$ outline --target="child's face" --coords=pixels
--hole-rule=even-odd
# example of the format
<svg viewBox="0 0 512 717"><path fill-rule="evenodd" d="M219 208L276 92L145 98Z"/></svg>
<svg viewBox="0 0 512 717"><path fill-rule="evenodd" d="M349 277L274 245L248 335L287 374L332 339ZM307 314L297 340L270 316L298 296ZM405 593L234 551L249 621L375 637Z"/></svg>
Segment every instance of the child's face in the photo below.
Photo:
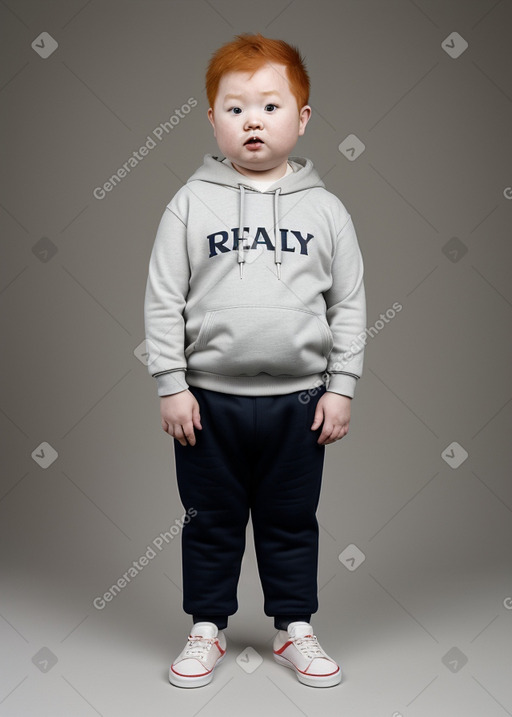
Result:
<svg viewBox="0 0 512 717"><path fill-rule="evenodd" d="M307 104L299 112L296 99L290 89L284 65L274 65L266 64L251 76L250 72L230 72L222 76L213 110L209 108L208 117L213 127L219 150L244 174L261 178L285 171L287 159L295 146L299 136L303 135L311 113L311 108ZM258 144L246 144L251 137L258 137L263 141Z"/></svg>

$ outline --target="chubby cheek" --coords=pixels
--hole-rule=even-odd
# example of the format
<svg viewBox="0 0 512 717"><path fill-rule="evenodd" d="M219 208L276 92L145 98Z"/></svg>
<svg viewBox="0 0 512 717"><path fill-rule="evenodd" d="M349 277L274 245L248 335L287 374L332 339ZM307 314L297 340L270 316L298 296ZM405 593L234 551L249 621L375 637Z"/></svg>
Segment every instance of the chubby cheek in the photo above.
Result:
<svg viewBox="0 0 512 717"><path fill-rule="evenodd" d="M226 140L227 140L229 136L227 132L221 127L220 128L218 124L215 132L215 137L219 145L226 145Z"/></svg>
<svg viewBox="0 0 512 717"><path fill-rule="evenodd" d="M221 146L226 150L231 151L234 149L235 145L234 139L230 135L229 133L223 133L221 140L217 139L219 145L223 145Z"/></svg>
<svg viewBox="0 0 512 717"><path fill-rule="evenodd" d="M236 128L228 124L224 124L219 127L219 132L218 132L220 140L225 144L231 144L234 140L236 133Z"/></svg>

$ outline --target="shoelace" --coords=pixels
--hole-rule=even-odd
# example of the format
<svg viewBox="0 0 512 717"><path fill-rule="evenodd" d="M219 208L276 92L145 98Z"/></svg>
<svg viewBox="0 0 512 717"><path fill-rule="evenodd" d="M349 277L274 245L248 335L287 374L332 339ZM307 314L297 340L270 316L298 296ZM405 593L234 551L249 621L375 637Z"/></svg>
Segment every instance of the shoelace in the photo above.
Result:
<svg viewBox="0 0 512 717"><path fill-rule="evenodd" d="M185 651L184 658L190 657L194 657L203 661L207 656L216 639L212 638L207 638L200 636L189 635L187 646Z"/></svg>
<svg viewBox="0 0 512 717"><path fill-rule="evenodd" d="M293 640L293 643L301 653L307 657L312 659L316 657L324 657L325 654L319 644L316 635L307 635Z"/></svg>

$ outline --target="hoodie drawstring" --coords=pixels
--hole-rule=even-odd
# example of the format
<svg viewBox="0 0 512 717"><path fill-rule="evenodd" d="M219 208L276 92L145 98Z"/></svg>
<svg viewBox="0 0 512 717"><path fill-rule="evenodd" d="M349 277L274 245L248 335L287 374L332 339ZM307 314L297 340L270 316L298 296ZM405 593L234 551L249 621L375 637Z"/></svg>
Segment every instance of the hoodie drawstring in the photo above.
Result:
<svg viewBox="0 0 512 717"><path fill-rule="evenodd" d="M282 253L280 237L278 241L278 225L279 221L278 202L281 188L277 188L274 192L273 207L274 231L274 262L276 266L277 279L281 280L281 273ZM240 272L240 279L243 279L243 269L245 262L245 235L244 218L245 190L244 185L240 183L240 207L239 211L240 223L240 230L239 234L237 258Z"/></svg>
<svg viewBox="0 0 512 717"><path fill-rule="evenodd" d="M240 208L239 212L240 224L240 231L238 243L238 261L240 273L240 279L244 278L243 277L243 268L245 261L245 257L244 252L245 248L244 241L245 237L244 218L244 207L245 191L244 186L240 183Z"/></svg>
<svg viewBox="0 0 512 717"><path fill-rule="evenodd" d="M274 261L276 265L276 270L278 279L281 280L281 266L282 256L280 236L278 242L278 224L279 220L278 207L278 200L281 189L277 188L274 193Z"/></svg>

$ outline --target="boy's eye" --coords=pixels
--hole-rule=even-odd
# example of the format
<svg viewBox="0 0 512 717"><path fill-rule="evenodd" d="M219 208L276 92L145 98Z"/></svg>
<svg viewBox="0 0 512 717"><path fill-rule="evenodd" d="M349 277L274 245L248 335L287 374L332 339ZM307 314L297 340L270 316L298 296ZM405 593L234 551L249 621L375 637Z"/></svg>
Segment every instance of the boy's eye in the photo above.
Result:
<svg viewBox="0 0 512 717"><path fill-rule="evenodd" d="M273 112L278 107L274 103L270 103L265 106L265 111ZM231 113L239 115L242 111L243 110L239 107L233 107L229 109L230 114Z"/></svg>

